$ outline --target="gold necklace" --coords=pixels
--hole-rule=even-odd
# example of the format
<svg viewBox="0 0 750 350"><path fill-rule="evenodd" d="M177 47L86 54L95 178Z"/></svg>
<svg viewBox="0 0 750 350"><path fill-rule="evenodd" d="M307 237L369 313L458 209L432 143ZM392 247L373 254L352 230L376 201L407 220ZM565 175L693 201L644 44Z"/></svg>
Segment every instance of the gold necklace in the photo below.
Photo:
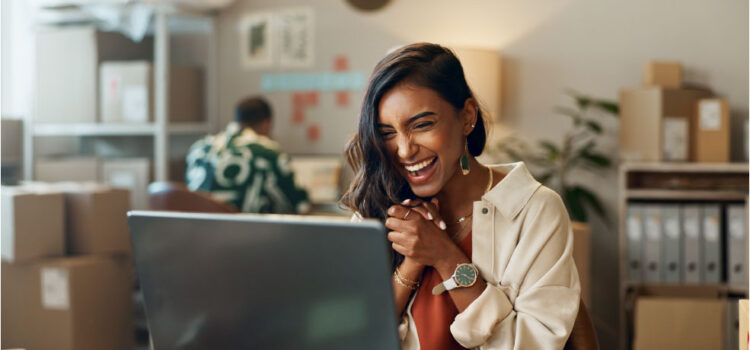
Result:
<svg viewBox="0 0 750 350"><path fill-rule="evenodd" d="M489 181L486 188L484 192L484 194L488 193L491 190L493 182L493 174L492 169L488 167L489 173ZM473 215L473 210L471 213L465 216L460 217L459 219L451 224L452 225L460 224Z"/></svg>

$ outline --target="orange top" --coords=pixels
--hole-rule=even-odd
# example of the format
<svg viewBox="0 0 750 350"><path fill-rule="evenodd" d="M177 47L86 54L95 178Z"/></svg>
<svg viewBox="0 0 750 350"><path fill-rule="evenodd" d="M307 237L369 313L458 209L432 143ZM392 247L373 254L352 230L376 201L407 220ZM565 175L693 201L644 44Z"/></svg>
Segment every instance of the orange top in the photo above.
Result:
<svg viewBox="0 0 750 350"><path fill-rule="evenodd" d="M413 302L411 310L417 331L420 347L422 349L446 350L451 349L465 349L455 341L450 331L450 326L459 313L448 292L437 295L432 294L432 288L443 281L438 272L433 267L426 267L421 284ZM458 246L467 256L471 257L472 246L471 231Z"/></svg>

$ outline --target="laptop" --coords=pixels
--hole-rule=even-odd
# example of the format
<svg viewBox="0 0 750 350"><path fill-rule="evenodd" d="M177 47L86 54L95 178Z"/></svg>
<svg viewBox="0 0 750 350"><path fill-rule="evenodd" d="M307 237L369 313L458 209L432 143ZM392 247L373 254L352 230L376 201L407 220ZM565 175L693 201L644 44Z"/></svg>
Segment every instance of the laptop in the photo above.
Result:
<svg viewBox="0 0 750 350"><path fill-rule="evenodd" d="M347 219L282 215L214 214L132 211L128 215L137 272L144 298L146 315L154 349L400 349L390 275L390 253L384 227L377 221L366 220L360 223L352 223Z"/></svg>

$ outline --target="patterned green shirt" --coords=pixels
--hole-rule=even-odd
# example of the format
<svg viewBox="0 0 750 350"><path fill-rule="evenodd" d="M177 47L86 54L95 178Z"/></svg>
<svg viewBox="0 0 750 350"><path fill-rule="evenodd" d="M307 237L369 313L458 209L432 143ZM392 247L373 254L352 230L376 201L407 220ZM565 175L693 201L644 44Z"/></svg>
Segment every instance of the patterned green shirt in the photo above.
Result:
<svg viewBox="0 0 750 350"><path fill-rule="evenodd" d="M186 176L187 187L191 190L208 192L217 199L233 205L242 212L259 213L306 213L310 207L306 191L297 187L294 182L294 176L290 166L290 157L279 151L278 144L266 137L257 134L250 128L242 128L236 123L230 123L225 131L219 134L206 136L192 145L186 158L187 165Z"/></svg>

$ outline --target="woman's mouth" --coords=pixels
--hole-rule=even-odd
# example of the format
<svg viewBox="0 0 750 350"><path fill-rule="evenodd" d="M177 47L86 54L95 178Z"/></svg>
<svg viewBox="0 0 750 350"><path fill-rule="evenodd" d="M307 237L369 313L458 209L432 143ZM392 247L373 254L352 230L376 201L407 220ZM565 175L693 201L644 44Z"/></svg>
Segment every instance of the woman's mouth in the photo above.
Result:
<svg viewBox="0 0 750 350"><path fill-rule="evenodd" d="M408 177L410 182L415 183L421 183L426 181L432 174L436 166L437 160L437 156L417 163L409 165L404 165Z"/></svg>

